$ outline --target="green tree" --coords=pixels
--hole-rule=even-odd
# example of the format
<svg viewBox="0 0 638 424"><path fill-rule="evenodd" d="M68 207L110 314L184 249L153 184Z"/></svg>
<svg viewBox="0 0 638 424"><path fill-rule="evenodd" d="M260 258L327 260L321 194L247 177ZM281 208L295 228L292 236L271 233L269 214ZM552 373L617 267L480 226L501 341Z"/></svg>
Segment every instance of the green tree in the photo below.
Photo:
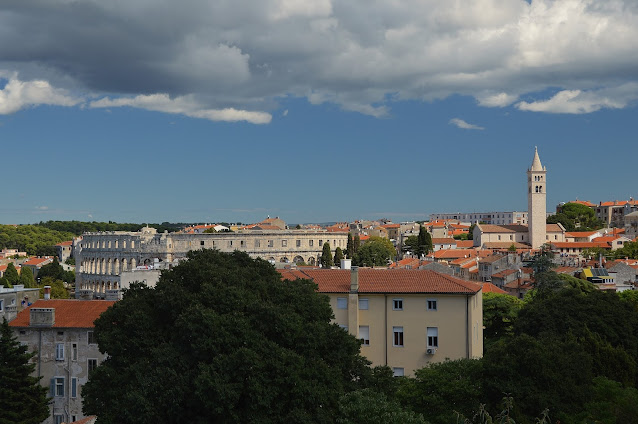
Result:
<svg viewBox="0 0 638 424"><path fill-rule="evenodd" d="M435 363L416 371L415 378L406 380L399 389L398 396L402 404L407 405L414 411L422 414L427 421L444 424L457 422L455 411L470 416L483 400L483 364L481 360L473 359L462 359Z"/></svg>
<svg viewBox="0 0 638 424"><path fill-rule="evenodd" d="M361 245L361 240L359 234L356 234L354 237L353 245L355 254L357 253Z"/></svg>
<svg viewBox="0 0 638 424"><path fill-rule="evenodd" d="M354 240L352 235L353 234L349 232L348 234L346 252L348 258L350 259L354 258L355 251L354 244Z"/></svg>
<svg viewBox="0 0 638 424"><path fill-rule="evenodd" d="M521 300L508 294L492 293L483 293L483 320L485 341L486 345L493 343L503 337L510 336L513 334L513 324L523 304Z"/></svg>
<svg viewBox="0 0 638 424"><path fill-rule="evenodd" d="M406 239L403 244L404 244L404 248L406 248L413 253L417 254L418 250L419 243L418 236L414 235L409 235Z"/></svg>
<svg viewBox="0 0 638 424"><path fill-rule="evenodd" d="M547 223L559 223L563 225L567 231L589 231L601 228L604 224L601 220L597 218L593 209L584 205L576 203L567 203L560 208L560 212L547 218Z"/></svg>
<svg viewBox="0 0 638 424"><path fill-rule="evenodd" d="M355 255L355 263L360 266L387 266L389 261L396 256L396 250L390 240L385 238L375 236L371 236Z"/></svg>
<svg viewBox="0 0 638 424"><path fill-rule="evenodd" d="M337 247L335 251L334 260L334 264L337 266L341 266L341 260L345 258L344 257L341 247Z"/></svg>
<svg viewBox="0 0 638 424"><path fill-rule="evenodd" d="M59 263L57 256L55 256L52 262L41 267L38 273L38 278L43 279L46 277L50 277L55 280L60 280L64 281L66 275L63 267Z"/></svg>
<svg viewBox="0 0 638 424"><path fill-rule="evenodd" d="M362 423L371 424L427 424L422 415L414 413L402 407L396 402L388 400L386 396L371 389L363 389L346 394L340 399L339 410L339 414L336 421L339 424L358 424Z"/></svg>
<svg viewBox="0 0 638 424"><path fill-rule="evenodd" d="M215 250L189 251L188 260L163 273L154 289L136 283L95 322L95 334L101 351L109 353L109 357L94 371L89 382L82 388L84 413L98 415L101 423L219 422L271 423L276 422L332 422L337 415L341 396L360 387L361 382L370 379L369 362L359 354L360 342L331 322L333 315L327 296L316 293L316 285L308 280L282 281L279 273L265 260L251 258L244 252L223 253Z"/></svg>
<svg viewBox="0 0 638 424"><path fill-rule="evenodd" d="M17 270L12 262L9 262L5 271L4 276L4 277L7 282L9 287L11 287L16 284L20 284L20 277L17 271Z"/></svg>
<svg viewBox="0 0 638 424"><path fill-rule="evenodd" d="M28 362L36 353L28 353L26 346L21 345L13 335L7 321L3 318L0 327L0 374L1 378L0 389L0 423L7 424L37 424L46 419L49 414L47 389L41 386L38 378L31 376L35 368L35 363Z"/></svg>
<svg viewBox="0 0 638 424"><path fill-rule="evenodd" d="M593 381L593 399L585 405L585 413L581 414L579 422L592 422L604 424L629 423L635 423L638 418L638 390L634 387L624 387L618 382L602 377L596 377Z"/></svg>
<svg viewBox="0 0 638 424"><path fill-rule="evenodd" d="M327 268L329 268L333 266L333 257L331 251L330 245L327 241L323 245L323 247L321 259L321 263L322 267Z"/></svg>
<svg viewBox="0 0 638 424"><path fill-rule="evenodd" d="M470 225L468 232L468 240L473 240L473 232L476 227L476 223L474 223Z"/></svg>
<svg viewBox="0 0 638 424"><path fill-rule="evenodd" d="M613 257L618 258L625 258L625 257L634 259L638 259L638 242L626 242L622 248L618 249L613 253Z"/></svg>
<svg viewBox="0 0 638 424"><path fill-rule="evenodd" d="M44 298L44 286L51 286L51 299L69 299L69 292L64 286L63 281L59 280L54 280L52 277L48 276L41 279L40 284L40 298Z"/></svg>
<svg viewBox="0 0 638 424"><path fill-rule="evenodd" d="M418 244L417 253L419 256L423 254L427 254L433 251L433 246L432 239L430 234L423 225L420 225L418 237Z"/></svg>
<svg viewBox="0 0 638 424"><path fill-rule="evenodd" d="M23 267L22 267L20 275L20 284L23 284L25 288L34 288L36 287L36 283L31 268L27 266Z"/></svg>

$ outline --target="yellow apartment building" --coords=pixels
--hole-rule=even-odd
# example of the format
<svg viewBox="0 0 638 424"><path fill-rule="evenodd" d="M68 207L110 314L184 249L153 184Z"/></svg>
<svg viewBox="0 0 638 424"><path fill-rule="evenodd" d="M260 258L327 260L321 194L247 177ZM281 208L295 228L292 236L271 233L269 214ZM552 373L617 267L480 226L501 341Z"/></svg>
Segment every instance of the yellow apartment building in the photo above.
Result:
<svg viewBox="0 0 638 424"><path fill-rule="evenodd" d="M280 270L284 279L306 278L318 284L318 292L329 295L335 323L362 340L361 353L371 361L373 366L386 365L392 368L396 376L412 376L416 370L435 362L441 362L447 359L474 358L483 356L483 336L482 293L480 285L429 270L395 269L376 269L352 267L352 269L312 269Z"/></svg>

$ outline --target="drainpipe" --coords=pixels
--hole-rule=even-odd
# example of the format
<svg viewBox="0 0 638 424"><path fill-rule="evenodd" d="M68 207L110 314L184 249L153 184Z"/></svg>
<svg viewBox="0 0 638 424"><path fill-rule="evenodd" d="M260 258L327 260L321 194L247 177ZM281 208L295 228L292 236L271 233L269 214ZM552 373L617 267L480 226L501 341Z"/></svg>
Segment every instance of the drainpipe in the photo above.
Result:
<svg viewBox="0 0 638 424"><path fill-rule="evenodd" d="M384 335L385 357L385 364L387 367L388 363L388 342L387 338L388 334L387 317L388 316L387 307L387 294L385 294L384 297Z"/></svg>
<svg viewBox="0 0 638 424"><path fill-rule="evenodd" d="M469 337L469 295L466 295L466 323L465 321L466 327L466 358L470 358Z"/></svg>

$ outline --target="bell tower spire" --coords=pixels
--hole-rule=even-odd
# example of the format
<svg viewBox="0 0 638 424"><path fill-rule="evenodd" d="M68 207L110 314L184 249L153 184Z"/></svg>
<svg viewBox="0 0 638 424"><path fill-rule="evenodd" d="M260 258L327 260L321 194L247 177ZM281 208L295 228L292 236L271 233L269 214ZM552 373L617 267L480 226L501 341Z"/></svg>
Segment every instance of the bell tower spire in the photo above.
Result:
<svg viewBox="0 0 638 424"><path fill-rule="evenodd" d="M528 182L528 229L529 241L533 249L539 249L546 241L546 195L547 189L546 172L546 168L542 166L538 153L537 147L535 147L535 151L531 167L527 170Z"/></svg>

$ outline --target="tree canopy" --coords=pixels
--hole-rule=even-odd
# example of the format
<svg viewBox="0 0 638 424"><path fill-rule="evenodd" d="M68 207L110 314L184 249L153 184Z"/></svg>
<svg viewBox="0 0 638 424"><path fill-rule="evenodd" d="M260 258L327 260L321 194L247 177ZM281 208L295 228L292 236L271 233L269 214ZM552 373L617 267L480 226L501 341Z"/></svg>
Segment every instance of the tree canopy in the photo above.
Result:
<svg viewBox="0 0 638 424"><path fill-rule="evenodd" d="M374 236L370 236L368 240L361 246L355 256L354 262L359 266L386 266L390 260L396 256L396 250L390 239Z"/></svg>
<svg viewBox="0 0 638 424"><path fill-rule="evenodd" d="M37 424L46 419L49 414L47 389L39 384L39 378L31 376L35 368L35 363L28 363L35 353L27 353L27 347L20 344L14 336L8 322L3 318L0 326L0 423L7 424Z"/></svg>
<svg viewBox="0 0 638 424"><path fill-rule="evenodd" d="M603 227L604 223L596 217L594 210L588 206L577 203L567 203L560 208L560 212L547 218L547 223L560 223L568 231L589 231L598 229Z"/></svg>
<svg viewBox="0 0 638 424"><path fill-rule="evenodd" d="M420 225L419 232L417 237L418 241L417 249L416 253L419 255L427 254L433 251L433 247L432 238L430 234L423 225Z"/></svg>
<svg viewBox="0 0 638 424"><path fill-rule="evenodd" d="M73 239L73 234L69 232L59 231L54 230L36 225L20 225L16 226L10 225L0 225L0 250L6 248L18 249L25 252L29 255L52 256L56 254L55 244Z"/></svg>
<svg viewBox="0 0 638 424"><path fill-rule="evenodd" d="M326 268L330 268L334 263L330 245L327 241L323 245L321 259L321 263L322 267Z"/></svg>
<svg viewBox="0 0 638 424"><path fill-rule="evenodd" d="M270 423L279 422L333 422L339 410L339 400L345 394L360 388L360 382L370 378L369 362L359 355L360 341L330 322L333 315L327 297L317 293L315 284L307 280L283 281L272 265L262 259L252 259L244 252L223 253L212 249L189 252L187 261L162 274L155 288L135 284L124 293L123 299L107 310L95 323L95 334L101 351L110 355L93 373L90 380L83 388L84 413L98 415L101 423L218 422Z"/></svg>

